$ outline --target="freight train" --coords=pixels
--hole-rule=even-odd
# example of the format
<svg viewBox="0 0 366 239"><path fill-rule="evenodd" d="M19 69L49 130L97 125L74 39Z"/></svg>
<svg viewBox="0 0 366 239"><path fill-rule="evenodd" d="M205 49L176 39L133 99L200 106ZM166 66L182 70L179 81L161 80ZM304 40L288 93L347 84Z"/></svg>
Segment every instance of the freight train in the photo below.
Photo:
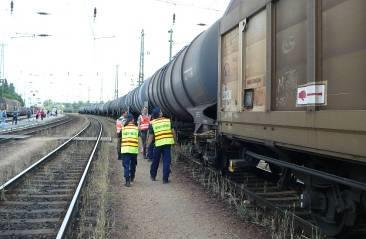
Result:
<svg viewBox="0 0 366 239"><path fill-rule="evenodd" d="M164 113L176 122L178 132L182 129L189 131L193 149L203 162L217 167L227 174L241 168L255 167L260 160L267 162L273 175L278 176L280 186L289 187L293 182L302 183L301 206L311 212L315 221L327 235L334 236L353 226L365 217L366 207L366 56L366 0L240 0L232 0L222 17L207 30L195 38L190 45L181 50L169 63L159 69L139 87L122 97L104 104L96 104L80 109L82 113L99 114L117 117L123 111L129 111L137 115L144 105L160 107Z"/></svg>
<svg viewBox="0 0 366 239"><path fill-rule="evenodd" d="M3 98L5 97L0 97L0 110L5 110L7 114L8 117L12 117L14 111L18 112L18 115L26 115L28 108L21 106L21 103L18 101L13 99Z"/></svg>

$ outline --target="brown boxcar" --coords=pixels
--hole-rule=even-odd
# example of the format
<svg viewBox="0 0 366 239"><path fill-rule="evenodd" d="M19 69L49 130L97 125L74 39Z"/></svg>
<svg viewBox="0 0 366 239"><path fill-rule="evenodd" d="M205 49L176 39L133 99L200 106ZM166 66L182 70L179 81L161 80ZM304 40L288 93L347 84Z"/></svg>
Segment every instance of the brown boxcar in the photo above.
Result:
<svg viewBox="0 0 366 239"><path fill-rule="evenodd" d="M335 190L345 196L334 204L328 203L328 207L315 211L316 205L306 204L318 217L318 221L329 235L336 235L344 226L352 226L355 221L345 219L354 218L356 213L352 208L362 208L365 212L366 202L365 190L366 133L366 1L362 0L244 0L231 2L220 22L219 65L218 116L219 131L225 141L238 146L238 151L252 151L257 155L270 156L273 160L284 161L329 173L361 183L362 187L353 187L354 184L345 185L334 182L335 177L323 178L316 183L305 183L312 180L314 175L297 175L306 185L304 192L310 199L320 197L329 202L334 199L329 196ZM340 204L353 206L340 208ZM338 211L330 216L332 211Z"/></svg>
<svg viewBox="0 0 366 239"><path fill-rule="evenodd" d="M19 101L2 97L0 97L0 110L5 110L7 112L13 112L15 110L19 110L21 107L21 103Z"/></svg>

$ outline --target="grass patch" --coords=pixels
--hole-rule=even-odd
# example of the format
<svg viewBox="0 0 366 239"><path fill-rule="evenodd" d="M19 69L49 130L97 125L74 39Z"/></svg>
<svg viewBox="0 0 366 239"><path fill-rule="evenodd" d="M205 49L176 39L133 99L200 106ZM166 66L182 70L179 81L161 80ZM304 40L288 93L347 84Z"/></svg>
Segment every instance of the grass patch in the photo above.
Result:
<svg viewBox="0 0 366 239"><path fill-rule="evenodd" d="M79 214L73 228L73 232L71 238L107 238L108 228L109 228L107 215L108 187L109 181L108 176L108 172L110 156L110 144L106 143L101 143L99 150L94 159L88 179L87 183L82 191L79 210Z"/></svg>

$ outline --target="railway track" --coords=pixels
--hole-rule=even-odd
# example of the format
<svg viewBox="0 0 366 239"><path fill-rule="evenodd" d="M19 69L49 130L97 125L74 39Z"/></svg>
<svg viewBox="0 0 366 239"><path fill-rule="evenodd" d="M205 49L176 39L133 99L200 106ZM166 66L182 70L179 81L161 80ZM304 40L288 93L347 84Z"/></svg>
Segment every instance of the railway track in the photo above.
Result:
<svg viewBox="0 0 366 239"><path fill-rule="evenodd" d="M62 238L67 233L69 225L75 211L79 195L86 178L92 159L95 153L102 134L102 124L95 119L91 118L89 125L83 129L64 143L0 187L1 194L0 209L0 238ZM81 137L86 137L87 140L80 140ZM90 137L95 137L95 140L90 140ZM78 136L79 140L73 140Z"/></svg>
<svg viewBox="0 0 366 239"><path fill-rule="evenodd" d="M26 137L37 132L57 127L71 122L74 119L67 117L65 117L60 119L48 122L49 123L41 124L32 124L27 126L21 127L19 127L15 129L11 129L4 131L0 133L0 143L2 143L15 139L21 139Z"/></svg>
<svg viewBox="0 0 366 239"><path fill-rule="evenodd" d="M301 192L295 188L281 188L271 174L263 169L258 167L250 170L246 169L238 170L225 176L219 171L209 166L205 165L200 161L194 158L189 150L183 149L177 151L184 160L178 160L178 163L182 163L186 171L191 171L194 178L215 193L226 199L237 208L256 211L260 208L261 212L271 219L271 224L272 230L279 232L282 239L292 235L296 235L300 238L326 238L326 237L313 219L311 212L302 209L300 203ZM360 222L357 226L348 231L346 235L341 235L340 238L365 238L366 234L365 222Z"/></svg>
<svg viewBox="0 0 366 239"><path fill-rule="evenodd" d="M27 118L27 116L19 116L18 118L18 122L22 120L28 119ZM8 122L12 122L13 118L12 120L12 117L7 117L5 121L5 122L10 123Z"/></svg>

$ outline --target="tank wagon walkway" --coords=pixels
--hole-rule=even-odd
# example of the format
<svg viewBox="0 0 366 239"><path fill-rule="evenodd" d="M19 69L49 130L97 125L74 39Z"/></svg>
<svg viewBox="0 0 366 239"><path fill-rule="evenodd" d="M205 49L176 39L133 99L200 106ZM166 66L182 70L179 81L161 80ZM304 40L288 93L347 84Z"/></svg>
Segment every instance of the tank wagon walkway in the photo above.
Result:
<svg viewBox="0 0 366 239"><path fill-rule="evenodd" d="M218 238L222 239L237 238L266 238L265 233L253 225L248 225L238 219L223 203L211 198L203 189L181 173L173 168L169 184L162 184L161 170L158 172L157 181L154 182L150 180L149 173L150 163L139 157L135 181L130 188L125 187L123 182L121 162L115 159L111 165L112 169L111 182L111 196L112 200L111 209L113 224L110 238L122 238L126 239L133 238L158 238L162 239L167 238Z"/></svg>

